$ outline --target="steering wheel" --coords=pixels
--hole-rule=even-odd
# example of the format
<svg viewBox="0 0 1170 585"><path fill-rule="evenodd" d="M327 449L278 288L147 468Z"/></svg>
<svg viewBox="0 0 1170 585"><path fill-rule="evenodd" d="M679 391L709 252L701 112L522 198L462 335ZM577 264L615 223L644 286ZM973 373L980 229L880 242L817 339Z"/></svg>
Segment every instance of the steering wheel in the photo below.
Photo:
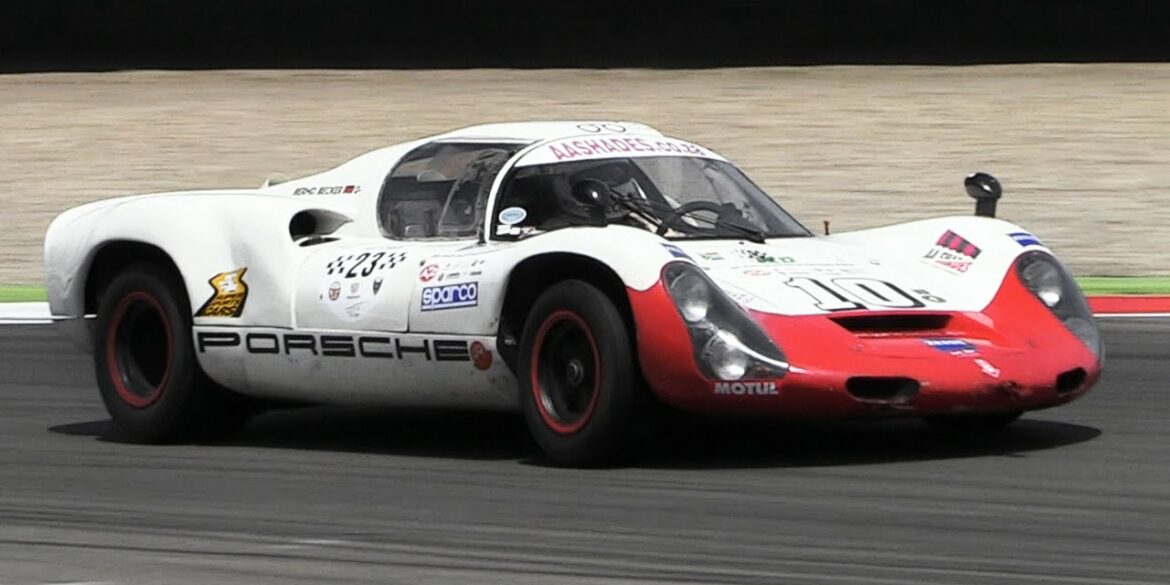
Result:
<svg viewBox="0 0 1170 585"><path fill-rule="evenodd" d="M663 218L661 223L656 230L656 234L660 236L664 235L669 229L676 229L689 232L700 231L714 231L714 228L703 228L689 225L682 222L682 218L697 211L708 211L718 215L722 210L722 206L715 202L704 200L699 200L686 203L673 210L670 214Z"/></svg>

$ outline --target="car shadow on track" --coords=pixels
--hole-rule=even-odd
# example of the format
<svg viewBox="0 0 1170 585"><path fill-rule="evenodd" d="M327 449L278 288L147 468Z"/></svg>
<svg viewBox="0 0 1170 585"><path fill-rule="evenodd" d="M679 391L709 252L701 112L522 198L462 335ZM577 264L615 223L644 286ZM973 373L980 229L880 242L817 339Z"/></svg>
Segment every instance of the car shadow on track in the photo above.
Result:
<svg viewBox="0 0 1170 585"><path fill-rule="evenodd" d="M779 423L772 421L689 419L665 425L658 439L662 445L652 457L643 459L639 466L651 468L696 469L718 469L772 467L816 467L938 460L993 456L1024 457L1030 453L1089 441L1101 435L1100 429L1081 425L1024 418L1009 427L981 432L941 432L916 419L832 422L828 423Z"/></svg>
<svg viewBox="0 0 1170 585"><path fill-rule="evenodd" d="M1038 451L1076 444L1094 439L1102 433L1097 428L1073 424L1025 418L1004 429L967 434L941 433L916 420L854 421L831 423L790 423L762 420L716 419L678 414L662 419L652 440L637 447L627 466L638 468L714 469L856 465L993 456L1020 457ZM319 407L272 412L256 418L235 437L206 445L332 451L478 460L511 460L530 465L548 465L528 437L522 418L512 414L398 410L362 410L350 408ZM87 436L119 444L129 441L108 419L53 426L48 430L64 435Z"/></svg>

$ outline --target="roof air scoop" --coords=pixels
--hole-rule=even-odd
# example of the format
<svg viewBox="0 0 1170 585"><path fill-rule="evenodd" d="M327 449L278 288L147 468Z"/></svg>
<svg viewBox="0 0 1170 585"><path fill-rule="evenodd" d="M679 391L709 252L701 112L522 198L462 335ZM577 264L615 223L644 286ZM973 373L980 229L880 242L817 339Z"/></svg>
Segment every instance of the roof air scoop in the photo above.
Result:
<svg viewBox="0 0 1170 585"><path fill-rule="evenodd" d="M278 185L286 182L291 179L283 173L275 172L270 174L260 188L262 189Z"/></svg>

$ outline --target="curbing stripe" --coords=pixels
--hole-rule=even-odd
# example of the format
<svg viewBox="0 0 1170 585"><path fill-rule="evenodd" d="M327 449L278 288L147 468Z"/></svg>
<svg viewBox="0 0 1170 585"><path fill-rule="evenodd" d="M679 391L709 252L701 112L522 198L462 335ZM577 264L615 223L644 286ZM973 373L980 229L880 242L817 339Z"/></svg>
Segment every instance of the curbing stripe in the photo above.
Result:
<svg viewBox="0 0 1170 585"><path fill-rule="evenodd" d="M1088 298L1089 304L1095 315L1120 314L1145 314L1170 313L1170 295L1096 295Z"/></svg>

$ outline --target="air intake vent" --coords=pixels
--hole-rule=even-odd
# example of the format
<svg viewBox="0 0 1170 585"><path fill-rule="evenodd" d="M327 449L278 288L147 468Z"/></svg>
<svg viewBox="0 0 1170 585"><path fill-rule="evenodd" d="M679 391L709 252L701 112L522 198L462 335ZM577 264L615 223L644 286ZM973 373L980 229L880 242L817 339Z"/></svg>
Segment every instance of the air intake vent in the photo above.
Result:
<svg viewBox="0 0 1170 585"><path fill-rule="evenodd" d="M944 329L952 318L948 314L912 313L910 314L882 314L835 317L830 318L836 323L849 331L859 334L892 334L934 331Z"/></svg>
<svg viewBox="0 0 1170 585"><path fill-rule="evenodd" d="M847 380L846 388L849 393L858 399L874 401L902 402L914 397L920 389L920 383L914 379L902 377L852 377Z"/></svg>
<svg viewBox="0 0 1170 585"><path fill-rule="evenodd" d="M1056 377L1056 388L1058 393L1066 393L1071 392L1080 388L1084 382L1087 376L1087 372L1082 368L1076 368L1062 373Z"/></svg>

